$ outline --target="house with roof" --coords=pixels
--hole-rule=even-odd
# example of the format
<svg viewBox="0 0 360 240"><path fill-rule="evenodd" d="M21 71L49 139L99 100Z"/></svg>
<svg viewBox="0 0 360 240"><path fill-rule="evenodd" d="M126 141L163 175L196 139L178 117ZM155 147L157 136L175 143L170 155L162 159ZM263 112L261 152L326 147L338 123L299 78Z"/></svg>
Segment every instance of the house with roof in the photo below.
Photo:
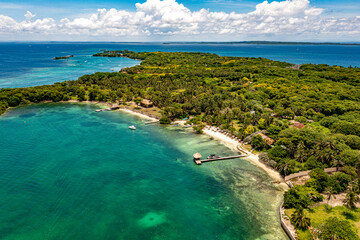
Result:
<svg viewBox="0 0 360 240"><path fill-rule="evenodd" d="M275 141L271 138L262 133L258 133L257 135L260 135L266 143L268 145L272 145L274 142Z"/></svg>

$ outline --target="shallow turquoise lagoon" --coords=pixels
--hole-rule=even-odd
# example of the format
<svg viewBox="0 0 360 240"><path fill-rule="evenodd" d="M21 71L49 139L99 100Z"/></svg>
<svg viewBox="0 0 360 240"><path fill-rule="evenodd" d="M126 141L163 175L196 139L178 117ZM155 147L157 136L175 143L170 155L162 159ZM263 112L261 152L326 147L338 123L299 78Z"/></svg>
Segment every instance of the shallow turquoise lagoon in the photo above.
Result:
<svg viewBox="0 0 360 240"><path fill-rule="evenodd" d="M12 109L0 118L0 239L124 239L129 240L162 239L166 240L259 239L287 239L281 229L277 210L282 194L262 170L242 159L208 163L196 167L192 160L192 154L199 151L204 157L211 153L222 155L232 155L232 151L206 136L196 135L181 128L152 125L145 125L143 119L120 112L94 112L98 106L83 104L42 104ZM136 132L129 130L128 126L134 124L137 128Z"/></svg>

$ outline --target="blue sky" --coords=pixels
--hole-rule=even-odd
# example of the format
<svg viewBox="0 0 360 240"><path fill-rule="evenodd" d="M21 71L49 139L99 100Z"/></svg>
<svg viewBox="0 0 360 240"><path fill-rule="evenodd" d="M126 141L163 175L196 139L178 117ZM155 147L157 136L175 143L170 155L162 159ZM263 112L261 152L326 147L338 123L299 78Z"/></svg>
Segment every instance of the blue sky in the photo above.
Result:
<svg viewBox="0 0 360 240"><path fill-rule="evenodd" d="M116 0L54 0L50 1L38 0L0 0L0 37L7 40L26 39L34 39L59 40L72 38L82 40L108 40L120 39L126 41L130 32L136 40L208 40L212 39L228 41L239 40L272 40L355 41L360 42L360 13L360 0L281 0L264 2L260 0L203 0L199 1L189 0L166 0L166 4L161 0L126 1ZM106 13L99 14L98 9L107 9ZM136 3L141 3L141 10L136 8ZM110 8L114 8L119 12L109 12ZM257 4L262 9L255 12ZM130 25L127 29L123 29L125 25ZM234 11L237 15L229 14ZM207 9L206 13L200 9ZM25 18L26 11L30 11ZM105 25L108 30L104 30Z"/></svg>
<svg viewBox="0 0 360 240"><path fill-rule="evenodd" d="M0 0L0 14L4 14L18 20L24 19L24 15L28 10L34 13L39 17L52 17L55 19L59 19L65 17L74 17L79 16L93 12L100 8L104 8L108 9L113 8L134 11L136 10L135 4L144 2L145 1L129 0L57 0L48 1L40 0L15 0L11 1L7 0ZM245 13L255 10L256 5L262 2L261 0L203 0L199 1L189 0L179 0L178 2L183 4L192 11L200 10L202 8L209 9L212 11L223 11L229 13L233 11L237 13ZM360 0L311 0L310 4L317 7L326 9L325 14L341 17L355 15L360 15ZM270 3L274 1L269 0Z"/></svg>

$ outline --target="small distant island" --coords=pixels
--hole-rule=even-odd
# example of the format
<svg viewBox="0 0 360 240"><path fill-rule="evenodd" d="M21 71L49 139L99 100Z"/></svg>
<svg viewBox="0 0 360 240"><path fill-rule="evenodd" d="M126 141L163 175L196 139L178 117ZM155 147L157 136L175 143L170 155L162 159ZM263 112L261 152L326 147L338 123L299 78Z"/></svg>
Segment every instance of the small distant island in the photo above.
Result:
<svg viewBox="0 0 360 240"><path fill-rule="evenodd" d="M53 60L69 59L70 58L74 57L74 55L68 55L66 56L54 57Z"/></svg>
<svg viewBox="0 0 360 240"><path fill-rule="evenodd" d="M0 89L0 114L5 112L7 108L46 101L58 102L63 101L95 101L126 105L140 106L144 99L155 107L161 123L167 124L175 120L181 120L198 132L208 131L209 127L239 142L244 151L256 153L261 163L280 173L291 188L284 195L283 219L298 235L298 239L359 239L360 149L360 68L310 64L297 65L262 58L244 57L226 57L208 53L172 52L136 52L126 50L122 51L106 51L93 55L99 57L123 57L142 60L140 65L123 69L119 72L100 72L82 76L78 80L26 88Z"/></svg>
<svg viewBox="0 0 360 240"><path fill-rule="evenodd" d="M272 45L360 45L360 43L358 42L343 42L345 43L337 42L291 42L271 41L234 41L232 42L165 42L162 44L253 44Z"/></svg>

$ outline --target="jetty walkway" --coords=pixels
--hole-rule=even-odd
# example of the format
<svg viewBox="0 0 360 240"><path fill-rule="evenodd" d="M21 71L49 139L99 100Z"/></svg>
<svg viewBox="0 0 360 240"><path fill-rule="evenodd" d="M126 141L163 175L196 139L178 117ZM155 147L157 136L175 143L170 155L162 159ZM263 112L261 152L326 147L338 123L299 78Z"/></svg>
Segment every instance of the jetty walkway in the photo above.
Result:
<svg viewBox="0 0 360 240"><path fill-rule="evenodd" d="M245 157L248 155L239 155L223 157L218 157L212 158L202 159L198 157L199 155L194 154L194 162L198 165L200 165L205 162L218 161L223 160L227 160L239 158Z"/></svg>
<svg viewBox="0 0 360 240"><path fill-rule="evenodd" d="M286 182L291 180L292 179L305 176L310 175L308 174L312 171L310 170L306 171L304 171L292 174L289 175L285 177L285 180ZM326 168L324 169L325 173L331 173L340 172L344 170L340 167L338 168L334 167L331 167L333 168Z"/></svg>

